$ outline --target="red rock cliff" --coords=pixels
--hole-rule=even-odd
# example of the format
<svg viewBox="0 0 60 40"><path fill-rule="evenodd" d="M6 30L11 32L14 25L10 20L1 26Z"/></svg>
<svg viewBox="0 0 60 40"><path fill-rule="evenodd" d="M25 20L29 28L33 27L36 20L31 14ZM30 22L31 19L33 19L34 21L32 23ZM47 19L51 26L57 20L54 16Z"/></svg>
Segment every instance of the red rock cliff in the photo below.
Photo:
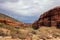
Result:
<svg viewBox="0 0 60 40"><path fill-rule="evenodd" d="M34 21L33 25L35 28L37 24L37 27L46 26L50 27L53 26L57 26L55 27L60 28L60 7L56 7L56 8L50 10L42 14L39 19L35 22Z"/></svg>

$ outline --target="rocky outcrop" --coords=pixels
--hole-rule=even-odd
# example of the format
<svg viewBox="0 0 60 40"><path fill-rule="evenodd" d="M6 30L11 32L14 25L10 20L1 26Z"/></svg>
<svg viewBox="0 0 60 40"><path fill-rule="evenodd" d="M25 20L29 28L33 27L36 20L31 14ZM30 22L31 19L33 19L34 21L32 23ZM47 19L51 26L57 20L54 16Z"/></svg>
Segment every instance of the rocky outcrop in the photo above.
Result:
<svg viewBox="0 0 60 40"><path fill-rule="evenodd" d="M33 23L34 25L32 26L36 26L37 24L37 27L46 26L50 27L53 26L57 26L55 27L60 28L60 7L56 7L56 8L50 10L42 14L39 19L35 22Z"/></svg>

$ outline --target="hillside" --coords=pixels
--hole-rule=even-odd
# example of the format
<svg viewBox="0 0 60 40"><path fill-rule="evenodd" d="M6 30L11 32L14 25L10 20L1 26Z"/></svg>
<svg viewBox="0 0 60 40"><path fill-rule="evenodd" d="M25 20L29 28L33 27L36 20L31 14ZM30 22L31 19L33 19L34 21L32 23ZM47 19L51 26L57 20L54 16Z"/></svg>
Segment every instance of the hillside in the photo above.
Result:
<svg viewBox="0 0 60 40"><path fill-rule="evenodd" d="M0 13L0 22L3 23L4 23L11 26L29 26L31 24L24 23L13 18L7 15Z"/></svg>
<svg viewBox="0 0 60 40"><path fill-rule="evenodd" d="M5 14L1 13L0 14L0 19L6 19L15 21L19 21Z"/></svg>
<svg viewBox="0 0 60 40"><path fill-rule="evenodd" d="M23 22L16 20L16 19L9 16L2 13L0 13L0 20L7 20L8 22L8 20L16 22L23 23Z"/></svg>

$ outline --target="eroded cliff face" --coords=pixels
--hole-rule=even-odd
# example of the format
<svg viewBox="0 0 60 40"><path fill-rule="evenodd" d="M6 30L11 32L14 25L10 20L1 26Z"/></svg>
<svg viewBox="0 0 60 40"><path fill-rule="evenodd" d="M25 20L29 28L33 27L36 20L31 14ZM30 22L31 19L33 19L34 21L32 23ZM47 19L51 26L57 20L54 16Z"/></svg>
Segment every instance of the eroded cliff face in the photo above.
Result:
<svg viewBox="0 0 60 40"><path fill-rule="evenodd" d="M37 27L46 26L50 27L53 26L57 26L55 27L60 28L60 7L56 7L56 8L50 10L42 14L39 19L35 22L34 21L33 26L36 26L37 24Z"/></svg>
<svg viewBox="0 0 60 40"><path fill-rule="evenodd" d="M9 16L2 13L0 13L0 23L4 23L4 24L16 27L17 26L22 27L26 27L27 25L27 27L31 25L17 20Z"/></svg>

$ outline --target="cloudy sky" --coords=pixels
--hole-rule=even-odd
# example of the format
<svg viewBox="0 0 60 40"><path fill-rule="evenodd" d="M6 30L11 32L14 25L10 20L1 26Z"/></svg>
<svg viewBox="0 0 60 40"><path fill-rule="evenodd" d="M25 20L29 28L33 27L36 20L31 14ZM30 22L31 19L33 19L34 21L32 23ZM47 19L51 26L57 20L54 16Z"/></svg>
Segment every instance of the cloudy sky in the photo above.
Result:
<svg viewBox="0 0 60 40"><path fill-rule="evenodd" d="M0 13L3 13L12 17L20 21L26 22L27 23L31 23L38 19L40 15L44 13L44 12L53 8L57 6L60 6L60 0L0 0Z"/></svg>

